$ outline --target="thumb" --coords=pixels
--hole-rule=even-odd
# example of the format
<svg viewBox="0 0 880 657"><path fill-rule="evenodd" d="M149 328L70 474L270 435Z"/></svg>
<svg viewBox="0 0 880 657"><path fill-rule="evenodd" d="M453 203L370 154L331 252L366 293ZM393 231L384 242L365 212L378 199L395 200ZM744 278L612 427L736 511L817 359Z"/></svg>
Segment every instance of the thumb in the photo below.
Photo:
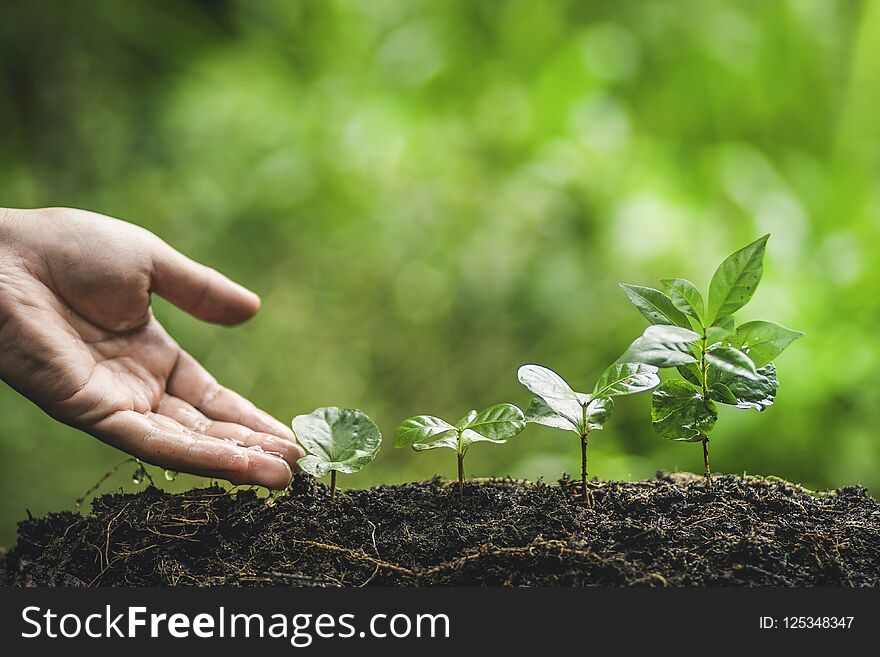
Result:
<svg viewBox="0 0 880 657"><path fill-rule="evenodd" d="M258 296L215 270L193 261L158 238L152 254L153 268L151 280L151 290L195 317L204 321L228 325L240 323L252 317L259 309L260 301Z"/></svg>

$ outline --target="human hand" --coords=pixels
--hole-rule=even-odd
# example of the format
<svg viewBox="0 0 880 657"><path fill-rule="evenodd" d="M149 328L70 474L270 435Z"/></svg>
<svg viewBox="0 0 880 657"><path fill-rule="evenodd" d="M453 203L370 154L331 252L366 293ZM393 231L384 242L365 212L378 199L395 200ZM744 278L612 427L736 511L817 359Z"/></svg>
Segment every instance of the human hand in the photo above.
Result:
<svg viewBox="0 0 880 657"><path fill-rule="evenodd" d="M0 210L0 378L56 419L84 431L148 463L173 470L281 489L290 482L291 469L304 453L289 428L236 393L222 386L169 336L153 315L149 303L152 291L201 320L230 325L246 321L259 310L259 297L213 270L191 261L145 229L101 215L75 209Z"/></svg>

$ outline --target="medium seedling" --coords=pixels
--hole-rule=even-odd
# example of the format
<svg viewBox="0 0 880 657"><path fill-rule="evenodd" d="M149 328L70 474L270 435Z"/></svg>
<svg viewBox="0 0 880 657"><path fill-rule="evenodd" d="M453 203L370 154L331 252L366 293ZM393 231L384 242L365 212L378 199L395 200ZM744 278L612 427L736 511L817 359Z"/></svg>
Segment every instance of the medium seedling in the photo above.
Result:
<svg viewBox="0 0 880 657"><path fill-rule="evenodd" d="M613 397L649 390L660 383L656 367L648 364L627 362L613 364L605 370L595 385L592 394L576 393L563 378L551 370L537 365L524 365L518 369L518 379L535 397L531 400L525 415L526 421L575 432L579 436L581 445L581 474L584 502L588 505L592 504L587 485L587 460L588 438L592 431L602 429L613 409Z"/></svg>
<svg viewBox="0 0 880 657"><path fill-rule="evenodd" d="M676 367L683 378L665 381L652 395L652 426L659 435L670 440L702 443L707 487L712 486L708 449L709 435L718 419L715 402L762 411L773 404L778 384L774 359L792 342L804 334L768 321L749 321L737 327L733 315L751 299L762 275L765 250L768 234L725 258L711 279L707 305L695 285L684 279L669 279L661 281L667 293L652 288L621 284L629 299L651 324L621 358L661 367Z"/></svg>
<svg viewBox="0 0 880 657"><path fill-rule="evenodd" d="M458 475L459 493L463 496L464 484L464 458L472 443L487 442L502 444L522 431L525 426L524 414L519 408L511 404L504 403L492 406L480 412L473 410L453 425L438 417L423 415L411 417L400 424L395 431L394 447L399 448L410 447L416 451L422 451L445 447L456 451L458 460Z"/></svg>
<svg viewBox="0 0 880 657"><path fill-rule="evenodd" d="M310 414L296 416L292 422L292 428L300 445L306 450L307 454L296 462L303 471L316 477L324 476L329 470L331 474L331 502L335 499L337 471L347 474L356 473L373 460L378 452L382 439L380 431L367 415L356 409L343 409L335 407L317 408Z"/></svg>

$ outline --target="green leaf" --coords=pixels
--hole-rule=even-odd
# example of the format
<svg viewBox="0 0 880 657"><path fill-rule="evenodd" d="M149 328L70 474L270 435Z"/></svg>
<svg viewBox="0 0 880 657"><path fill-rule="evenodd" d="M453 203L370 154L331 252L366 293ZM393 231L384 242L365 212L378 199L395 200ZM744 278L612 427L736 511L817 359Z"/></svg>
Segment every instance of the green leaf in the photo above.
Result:
<svg viewBox="0 0 880 657"><path fill-rule="evenodd" d="M465 449L473 443L482 442L489 442L497 444L503 444L507 442L507 439L503 438L495 438L489 437L470 429L465 429L462 433L462 444Z"/></svg>
<svg viewBox="0 0 880 657"><path fill-rule="evenodd" d="M775 365L771 363L756 370L759 378L752 380L724 373L718 383L713 385L713 389L719 385L724 385L729 391L734 401L717 399L723 403L730 404L743 409L755 409L761 411L773 404L778 384Z"/></svg>
<svg viewBox="0 0 880 657"><path fill-rule="evenodd" d="M708 305L708 322L713 324L720 319L731 315L747 303L753 295L762 275L762 265L768 234L734 253L724 260L716 271L710 283Z"/></svg>
<svg viewBox="0 0 880 657"><path fill-rule="evenodd" d="M714 325L706 329L707 344L712 345L725 340L734 334L735 324L735 320L731 315L720 320Z"/></svg>
<svg viewBox="0 0 880 657"><path fill-rule="evenodd" d="M713 402L702 398L701 389L683 380L675 379L664 382L652 395L652 427L662 437L676 441L698 441L711 432L717 419L717 412Z"/></svg>
<svg viewBox="0 0 880 657"><path fill-rule="evenodd" d="M399 425L395 432L395 447L401 448L409 446L418 452L440 448L450 448L457 451L459 446L459 431L461 435L461 446L465 448L472 443L486 441L496 443L502 443L522 431L526 423L523 412L513 404L498 404L488 408L481 412L471 411L454 426L439 418L432 416L417 416L409 418Z"/></svg>
<svg viewBox="0 0 880 657"><path fill-rule="evenodd" d="M671 299L662 292L653 288L619 283L621 287L635 306L652 325L669 325L690 328L690 323L686 317L673 303Z"/></svg>
<svg viewBox="0 0 880 657"><path fill-rule="evenodd" d="M603 429L613 410L614 402L613 398L609 397L596 397L590 401L586 409L587 417L587 423L589 431L598 430Z"/></svg>
<svg viewBox="0 0 880 657"><path fill-rule="evenodd" d="M428 443L434 440L437 436L455 429L451 424L437 417L423 415L411 417L400 424L395 430L394 443L395 448L411 447L420 443Z"/></svg>
<svg viewBox="0 0 880 657"><path fill-rule="evenodd" d="M576 423L556 413L539 397L534 397L530 403L525 415L526 422L540 424L545 426L567 430L580 434L583 420L584 409L582 408L581 420ZM586 422L588 431L601 430L613 411L614 400L610 397L601 397L591 398L585 395L586 405Z"/></svg>
<svg viewBox="0 0 880 657"><path fill-rule="evenodd" d="M547 404L541 397L535 396L532 399L524 415L526 423L533 423L555 428L579 432L578 424L567 418L557 413L551 408Z"/></svg>
<svg viewBox="0 0 880 657"><path fill-rule="evenodd" d="M373 460L378 452L382 439L380 431L367 415L356 409L343 409L335 407L318 408L310 414L297 416L293 419L292 426L298 442L309 453L297 462L303 471L319 478L331 470L349 474L359 471L367 464Z"/></svg>
<svg viewBox="0 0 880 657"><path fill-rule="evenodd" d="M700 370L699 364L695 363L691 363L688 365L680 365L675 369L678 369L678 373L682 375L686 381L688 381L701 388L704 386L701 380L703 374Z"/></svg>
<svg viewBox="0 0 880 657"><path fill-rule="evenodd" d="M761 367L771 362L790 344L804 334L800 332L792 330L770 321L751 321L741 325L730 340L731 344L748 355L757 367Z"/></svg>
<svg viewBox="0 0 880 657"><path fill-rule="evenodd" d="M525 426L525 420L523 412L517 406L507 403L493 405L478 414L465 426L464 436L470 433L476 433L483 439L498 442L503 442L521 432Z"/></svg>
<svg viewBox="0 0 880 657"><path fill-rule="evenodd" d="M688 280L679 278L661 280L674 306L683 313L694 318L702 325L705 310L703 298L696 286Z"/></svg>
<svg viewBox="0 0 880 657"><path fill-rule="evenodd" d="M411 446L413 450L418 452L431 450L441 448L447 448L458 451L458 434L457 430L452 430L445 433L436 435L432 440L424 442L416 442Z"/></svg>
<svg viewBox="0 0 880 657"><path fill-rule="evenodd" d="M459 420L455 425L456 428L462 429L469 425L473 420L477 417L478 413L476 410L471 410L468 414Z"/></svg>
<svg viewBox="0 0 880 657"><path fill-rule="evenodd" d="M714 400L726 404L735 405L739 402L730 389L724 384L719 382L711 386L710 393L710 397Z"/></svg>
<svg viewBox="0 0 880 657"><path fill-rule="evenodd" d="M659 385L660 380L657 374L657 367L641 363L627 363L614 363L606 369L600 377L594 388L593 397L623 395L635 393L647 390Z"/></svg>
<svg viewBox="0 0 880 657"><path fill-rule="evenodd" d="M532 393L542 398L553 411L576 424L581 421L581 402L577 395L565 381L558 374L547 368L532 364L521 366L517 374L520 382Z"/></svg>
<svg viewBox="0 0 880 657"><path fill-rule="evenodd" d="M642 335L634 341L623 355L619 358L617 362L637 362L658 367L672 367L697 362L690 350L688 345L700 339L699 335L691 330L680 327L653 325L646 328Z"/></svg>
<svg viewBox="0 0 880 657"><path fill-rule="evenodd" d="M741 351L732 347L727 347L721 346L707 351L705 357L707 362L711 365L725 372L756 381L758 374L754 363L747 355Z"/></svg>

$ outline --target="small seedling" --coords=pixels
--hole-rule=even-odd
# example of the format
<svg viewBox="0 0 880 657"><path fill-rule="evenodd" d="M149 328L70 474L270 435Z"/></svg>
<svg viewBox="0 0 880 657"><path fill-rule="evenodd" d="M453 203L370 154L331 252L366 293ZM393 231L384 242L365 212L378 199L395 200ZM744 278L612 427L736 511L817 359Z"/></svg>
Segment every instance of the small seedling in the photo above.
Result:
<svg viewBox="0 0 880 657"><path fill-rule="evenodd" d="M621 284L629 299L651 324L621 358L661 367L676 367L683 378L665 381L652 395L652 426L659 435L670 440L702 443L707 487L712 486L708 450L709 435L718 419L715 402L762 411L773 404L778 384L773 360L792 342L804 334L768 321L749 321L737 327L733 315L751 299L762 276L765 248L768 234L726 258L713 275L706 304L697 288L686 279L669 279L661 281L667 293L651 288Z"/></svg>
<svg viewBox="0 0 880 657"><path fill-rule="evenodd" d="M378 452L382 439L380 431L367 415L357 409L343 409L335 407L317 408L309 415L299 415L292 420L292 427L298 442L308 453L296 462L303 471L316 477L321 477L329 471L331 475L331 501L335 499L336 483L336 472L348 474L356 473L373 460Z"/></svg>
<svg viewBox="0 0 880 657"><path fill-rule="evenodd" d="M411 417L400 424L395 431L394 447L399 448L411 447L414 451L422 451L445 447L456 450L458 461L458 473L459 493L463 496L464 482L464 458L471 444L479 442L487 442L502 444L522 431L525 426L524 414L518 407L505 403L492 406L478 413L475 409L453 425L438 417L424 415Z"/></svg>
<svg viewBox="0 0 880 657"><path fill-rule="evenodd" d="M593 430L602 430L613 409L613 397L649 390L660 383L656 366L629 362L613 364L605 370L595 385L592 394L576 393L566 381L552 370L536 365L524 365L518 369L518 379L529 391L536 395L531 401L525 415L526 421L557 428L573 431L580 437L581 453L583 499L587 506L591 504L587 483L587 459L588 437Z"/></svg>

